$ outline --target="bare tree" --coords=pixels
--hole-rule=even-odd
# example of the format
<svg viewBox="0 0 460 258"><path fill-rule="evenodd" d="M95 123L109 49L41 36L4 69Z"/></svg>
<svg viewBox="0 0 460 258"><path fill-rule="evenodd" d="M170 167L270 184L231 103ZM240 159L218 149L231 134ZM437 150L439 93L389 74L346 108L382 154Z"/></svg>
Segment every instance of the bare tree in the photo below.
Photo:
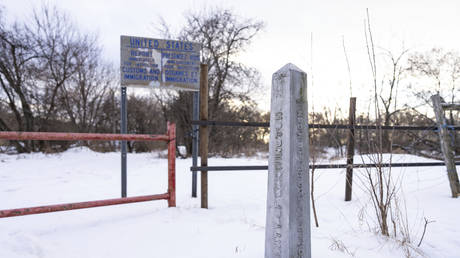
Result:
<svg viewBox="0 0 460 258"><path fill-rule="evenodd" d="M9 131L13 130L26 131L32 131L35 129L34 124L34 119L32 99L34 95L33 76L37 70L35 64L38 57L34 51L34 43L31 37L26 32L22 25L16 23L9 27L4 25L0 27L0 84L2 91L2 102L8 106L15 119L15 125L9 124L0 118L0 123L1 129ZM30 144L26 142L24 146L15 142L18 151L24 152L32 150Z"/></svg>
<svg viewBox="0 0 460 258"><path fill-rule="evenodd" d="M236 56L244 51L263 27L263 22L241 18L231 11L225 9L215 8L201 12L185 14L186 23L180 31L174 36L169 27L161 18L158 32L164 36L189 41L202 43L202 53L201 62L208 64L209 106L209 120L216 120L225 118L230 119L246 119L240 114L230 114L243 109L252 110L252 116L256 108L250 95L260 88L260 76L257 70L247 66L237 61ZM167 118L176 120L178 131L178 141L187 146L189 151L191 150L191 138L190 133L192 129L190 123L192 119L191 115L192 95L186 92L180 92L163 97L164 110L174 110L174 113L168 112ZM219 128L219 133L211 127L210 134L211 141L222 140L222 128ZM228 144L235 144L239 141L233 141Z"/></svg>
<svg viewBox="0 0 460 258"><path fill-rule="evenodd" d="M33 11L32 18L22 23L17 22L9 26L2 23L0 27L0 100L9 107L9 111L16 123L6 122L0 116L0 126L2 130L37 131L46 131L62 127L69 122L80 131L87 131L89 125L94 124L106 90L112 78L108 78L111 69L102 63L97 44L97 39L92 35L81 33L67 15L54 7L45 5ZM16 143L17 150L21 152L33 151L43 147L32 141L22 144Z"/></svg>
<svg viewBox="0 0 460 258"><path fill-rule="evenodd" d="M88 47L84 49L82 53L76 57L78 65L78 69L76 71L62 87L59 93L59 101L58 105L63 109L62 115L68 118L74 128L81 132L95 132L102 116L102 107L110 89L115 88L114 81L115 73L112 67L104 62L100 56L100 48L94 47L95 43L91 42Z"/></svg>
<svg viewBox="0 0 460 258"><path fill-rule="evenodd" d="M391 206L396 198L397 189L392 177L392 171L391 167L387 168L383 167L384 159L384 148L383 131L381 127L378 127L374 137L368 136L368 145L369 154L361 157L364 163L369 161L376 165L372 168L366 168L363 176L358 177L362 186L369 194L375 214L380 233L385 236L390 236L388 220L391 215ZM378 126L382 125L382 115L379 103L383 98L379 97L379 87L377 83L378 79L377 68L377 60L371 26L370 18L368 10L366 9L365 31L366 44L370 67L371 67L374 95L373 101L376 122ZM391 97L387 102L383 101L384 106L391 104ZM391 143L390 146L390 158L389 162L391 163ZM390 86L395 84L391 84L392 80L390 80Z"/></svg>
<svg viewBox="0 0 460 258"><path fill-rule="evenodd" d="M383 125L388 126L392 124L392 119L394 115L401 111L401 110L398 106L397 98L398 94L398 88L402 77L405 70L403 64L404 58L408 52L408 50L404 49L397 55L388 50L384 50L386 56L389 61L390 67L390 72L388 77L383 79L382 86L378 95L381 102L383 106ZM390 145L390 133L388 130L384 130L382 137L382 144L385 152L389 152L391 148Z"/></svg>
<svg viewBox="0 0 460 258"><path fill-rule="evenodd" d="M416 79L430 79L433 83L430 85L420 85L421 81L416 81L418 88L420 92L417 96L428 103L425 98L437 93L441 94L443 98L452 100L460 90L458 86L458 80L460 77L460 55L454 51L449 51L439 48L434 48L425 52L416 52L409 56L409 60L408 69Z"/></svg>
<svg viewBox="0 0 460 258"><path fill-rule="evenodd" d="M433 95L438 94L452 103L454 103L460 92L460 54L456 51L449 51L439 48L434 48L428 51L413 53L409 58L409 64L407 69L413 74L412 80L414 85L412 88L414 89L413 93L418 100L422 102L418 107L430 107L431 105L430 97ZM450 109L449 114L448 122L453 125L456 124L456 112ZM453 134L453 139L456 154L460 153L460 146L457 144L459 140L456 134ZM440 150L440 146L435 149Z"/></svg>
<svg viewBox="0 0 460 258"><path fill-rule="evenodd" d="M407 70L410 71L413 76L414 90L414 95L424 104L431 105L430 97L436 94L440 94L443 98L454 102L456 97L460 92L460 84L459 80L460 76L460 54L455 51L449 51L439 48L434 48L425 52L416 52L411 55L408 60L409 64ZM453 115L451 111L450 117L451 123L453 123L452 119ZM427 84L427 79L431 80L431 84Z"/></svg>
<svg viewBox="0 0 460 258"><path fill-rule="evenodd" d="M208 64L208 74L210 95L210 103L211 119L213 110L217 110L222 101L231 99L239 94L246 95L258 84L250 81L257 78L257 70L249 68L235 60L236 55L243 52L257 34L264 26L263 22L240 18L230 10L220 9L215 8L208 12L188 14L186 18L187 22L180 34L181 39L202 43L202 62Z"/></svg>
<svg viewBox="0 0 460 258"><path fill-rule="evenodd" d="M416 247L411 244L410 222L404 205L404 200L402 180L403 174L394 174L391 165L387 167L382 164L387 163L392 164L393 140L395 135L389 134L386 140L384 130L382 127L382 122L385 124L387 118L397 117L401 111L399 111L395 102L395 97L400 78L403 72L401 61L406 52L405 50L395 58L392 54L388 54L392 64L387 82L382 79L382 86L387 86L387 95L381 95L382 91L379 91L377 68L385 75L385 69L377 65L377 58L371 27L369 13L367 10L367 18L365 22L365 32L369 61L371 67L374 92L372 102L374 106L377 129L372 132L368 131L367 140L367 145L368 154L361 156L362 162L375 164L372 168L366 168L357 175L358 186L368 193L371 204L371 219L375 221L379 233L384 236L391 237L400 241L406 253L406 257L411 257L412 251L419 252ZM392 112L389 111L391 107L395 110ZM366 207L362 210L367 214ZM379 107L383 104L383 110Z"/></svg>
<svg viewBox="0 0 460 258"><path fill-rule="evenodd" d="M37 108L36 112L42 118L38 126L38 130L48 130L50 120L58 118L59 112L56 108L58 104L59 93L81 67L80 62L85 51L91 47L92 39L87 35L81 34L66 14L61 12L55 7L51 7L44 5L38 11L34 10L33 23L25 25L25 30L27 34L32 35L32 40L34 44L34 53L39 59L36 64L37 72L35 75L34 82L36 90L34 104Z"/></svg>

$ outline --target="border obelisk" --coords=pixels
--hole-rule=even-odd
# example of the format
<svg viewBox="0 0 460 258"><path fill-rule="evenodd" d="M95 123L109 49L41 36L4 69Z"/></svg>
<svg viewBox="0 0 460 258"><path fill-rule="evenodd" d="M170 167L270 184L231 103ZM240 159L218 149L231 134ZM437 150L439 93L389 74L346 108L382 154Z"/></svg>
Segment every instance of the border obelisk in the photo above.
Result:
<svg viewBox="0 0 460 258"><path fill-rule="evenodd" d="M266 230L265 241L265 258L311 258L310 224L309 175L308 144L307 74L294 65L289 63L273 74L272 80L271 99L268 184Z"/></svg>

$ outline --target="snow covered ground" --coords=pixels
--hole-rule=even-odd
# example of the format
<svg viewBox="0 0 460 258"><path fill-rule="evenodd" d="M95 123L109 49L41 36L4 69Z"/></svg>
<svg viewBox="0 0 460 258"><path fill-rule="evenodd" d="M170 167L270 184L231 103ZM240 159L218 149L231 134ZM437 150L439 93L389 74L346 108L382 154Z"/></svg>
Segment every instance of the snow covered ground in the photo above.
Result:
<svg viewBox="0 0 460 258"><path fill-rule="evenodd" d="M167 208L167 201L157 201L0 219L0 258L27 257L108 257L112 258L141 257L263 257L266 198L266 171L209 172L209 210L199 209L199 200L191 198L191 159L177 159L177 208ZM0 209L7 209L41 205L115 198L120 196L120 153L96 153L84 148L76 148L63 153L50 155L42 154L10 155L0 154ZM312 227L312 241L313 257L405 257L405 250L398 241L381 237L372 231L373 223L370 217L361 217L364 206L369 205L369 199L358 182L359 170L355 170L355 186L352 202L344 202L344 169L317 170L316 187L317 206L320 228ZM436 221L429 224L420 251L424 257L460 257L460 200L450 198L450 192L444 167L393 169L393 173L402 175L404 195L413 245L417 245L423 229L424 217ZM167 192L167 159L159 158L157 154L128 154L128 195L132 196ZM210 158L209 165L265 165L267 160L263 158ZM393 162L429 161L422 158L406 155L393 155ZM334 160L340 164L344 160Z"/></svg>

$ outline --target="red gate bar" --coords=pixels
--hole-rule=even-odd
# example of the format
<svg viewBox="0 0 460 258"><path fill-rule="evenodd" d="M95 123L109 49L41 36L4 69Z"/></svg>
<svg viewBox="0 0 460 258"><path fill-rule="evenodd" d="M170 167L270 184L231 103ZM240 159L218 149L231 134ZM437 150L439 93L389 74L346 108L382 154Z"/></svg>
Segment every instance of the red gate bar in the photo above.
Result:
<svg viewBox="0 0 460 258"><path fill-rule="evenodd" d="M176 207L176 197L175 174L175 163L176 141L176 131L175 124L171 124L168 122L167 126L169 143L168 141L168 195L169 193L168 206L171 207Z"/></svg>
<svg viewBox="0 0 460 258"><path fill-rule="evenodd" d="M163 194L151 195L144 196L130 197L110 199L93 201L72 203L52 205L40 206L34 207L13 209L7 210L0 210L0 218L19 216L53 212L62 211L80 209L97 207L104 206L123 204L129 203L140 202L155 200L160 200L164 199L169 200L169 196L168 192Z"/></svg>
<svg viewBox="0 0 460 258"><path fill-rule="evenodd" d="M66 140L70 141L87 140L111 140L154 141L165 141L168 145L168 192L163 194L152 195L133 197L128 197L112 199L93 201L73 203L52 205L23 208L4 210L0 210L0 218L52 212L79 209L96 207L147 201L156 200L168 200L168 207L176 207L175 165L176 137L176 128L174 123L167 122L167 135L125 134L109 134L87 133L68 133L46 132L0 132L0 139L15 140Z"/></svg>
<svg viewBox="0 0 460 258"><path fill-rule="evenodd" d="M15 140L65 140L69 141L88 140L114 140L137 141L169 141L169 135L158 135L136 134L110 134L88 133L72 133L50 132L27 132L10 131L6 132L0 132L0 139Z"/></svg>

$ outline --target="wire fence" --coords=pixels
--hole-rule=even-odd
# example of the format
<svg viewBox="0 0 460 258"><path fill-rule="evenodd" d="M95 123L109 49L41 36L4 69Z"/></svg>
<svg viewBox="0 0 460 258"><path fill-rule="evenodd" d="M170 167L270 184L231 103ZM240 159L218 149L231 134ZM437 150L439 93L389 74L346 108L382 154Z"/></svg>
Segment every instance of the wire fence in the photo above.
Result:
<svg viewBox="0 0 460 258"><path fill-rule="evenodd" d="M356 125L334 124L307 124L310 129L314 128L321 129L347 129L370 130L392 130L415 131L437 131L438 129L437 125L427 126L390 126L368 125ZM195 120L191 122L192 125L209 126L224 126L247 127L268 127L270 126L269 122L244 122L222 121L201 121ZM446 129L454 131L460 131L460 126L447 126Z"/></svg>
<svg viewBox="0 0 460 258"><path fill-rule="evenodd" d="M440 129L435 125L427 126L405 126L399 125L391 126L369 125L357 125L335 124L308 124L309 129L331 129L380 130L405 131L429 131L436 132ZM309 165L309 169L332 169L355 168L366 168L389 167L420 167L445 166L445 162L412 162L410 163L379 163L357 164L313 164ZM192 125L207 126L219 126L242 127L270 127L270 122L245 122L223 121L214 121L210 120L206 121L198 120L191 121ZM189 169L192 171L239 171L262 170L268 170L268 166L202 166L204 167L197 166L193 166ZM460 126L446 126L447 129L451 131L460 131ZM460 162L456 162L455 165L460 165Z"/></svg>
<svg viewBox="0 0 460 258"><path fill-rule="evenodd" d="M446 164L443 162L414 162L412 163L389 163L367 164L355 164L351 165L343 164L313 164L309 165L309 169L341 169L350 167L355 168L371 168L382 167L380 168L389 167L426 167L439 166L443 166ZM190 169L193 171L232 171L255 170L268 170L268 166L261 165L259 166L208 166L204 167L196 166L192 166ZM460 162L456 162L455 165L460 165Z"/></svg>

